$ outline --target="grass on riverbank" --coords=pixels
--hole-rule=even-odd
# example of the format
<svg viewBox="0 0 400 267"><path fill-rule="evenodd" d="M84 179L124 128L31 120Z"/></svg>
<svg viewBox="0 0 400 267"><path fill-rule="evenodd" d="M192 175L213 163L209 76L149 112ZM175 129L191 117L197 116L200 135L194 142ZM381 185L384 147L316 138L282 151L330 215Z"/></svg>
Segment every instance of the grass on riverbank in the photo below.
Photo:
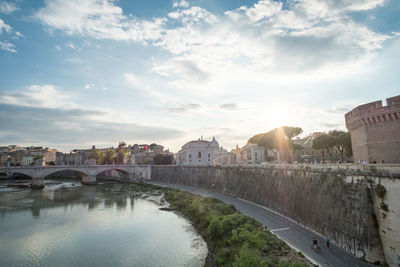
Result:
<svg viewBox="0 0 400 267"><path fill-rule="evenodd" d="M259 223L254 219L244 215L237 211L234 206L225 204L220 200L213 198L206 198L186 192L175 189L165 189L165 198L171 204L171 208L180 212L189 219L207 242L210 251L206 266L227 266L242 267L253 266L251 267L264 266L295 267L308 266L312 265L306 259L291 249L282 241L268 231Z"/></svg>

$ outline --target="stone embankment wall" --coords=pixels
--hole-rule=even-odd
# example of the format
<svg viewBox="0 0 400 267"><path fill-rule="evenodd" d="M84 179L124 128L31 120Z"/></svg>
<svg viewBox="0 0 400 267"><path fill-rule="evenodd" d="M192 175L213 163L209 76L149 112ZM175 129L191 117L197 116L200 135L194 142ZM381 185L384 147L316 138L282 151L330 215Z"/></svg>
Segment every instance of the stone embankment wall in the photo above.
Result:
<svg viewBox="0 0 400 267"><path fill-rule="evenodd" d="M152 180L195 186L220 192L248 200L274 210L289 217L323 235L329 237L331 241L359 257L365 256L366 260L372 262L386 262L391 266L398 266L400 262L400 165L267 165L260 166L153 166L151 176Z"/></svg>

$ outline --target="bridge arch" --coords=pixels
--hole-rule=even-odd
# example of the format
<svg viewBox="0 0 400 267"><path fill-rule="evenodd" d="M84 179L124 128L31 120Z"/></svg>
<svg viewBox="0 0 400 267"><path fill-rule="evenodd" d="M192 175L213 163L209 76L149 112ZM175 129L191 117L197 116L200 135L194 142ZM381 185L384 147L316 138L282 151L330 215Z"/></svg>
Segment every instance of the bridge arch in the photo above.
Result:
<svg viewBox="0 0 400 267"><path fill-rule="evenodd" d="M81 175L81 179L82 178L89 175L88 174L88 173L84 171L71 168L72 169L66 168L64 169L60 169L50 170L46 172L43 176L44 179L48 178L49 176L54 175L58 173L65 172L73 172Z"/></svg>
<svg viewBox="0 0 400 267"><path fill-rule="evenodd" d="M121 174L125 175L125 177L128 177L130 176L130 172L123 168L118 167L114 167L110 166L109 168L105 168L97 171L96 173L96 177L97 176L109 171L114 171L119 172L117 173L121 176ZM120 177L123 178L124 178L124 177Z"/></svg>
<svg viewBox="0 0 400 267"><path fill-rule="evenodd" d="M15 171L10 171L9 173L10 177L15 178L13 177L20 175L18 176L23 176L27 178L28 179L33 179L35 178L33 173L29 172L30 171L21 170L17 170Z"/></svg>

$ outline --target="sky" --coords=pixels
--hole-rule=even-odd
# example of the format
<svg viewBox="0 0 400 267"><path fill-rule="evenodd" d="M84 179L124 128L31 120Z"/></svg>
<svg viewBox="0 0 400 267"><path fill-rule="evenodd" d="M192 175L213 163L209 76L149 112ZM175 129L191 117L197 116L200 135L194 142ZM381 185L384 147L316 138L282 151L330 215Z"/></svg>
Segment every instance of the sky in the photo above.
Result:
<svg viewBox="0 0 400 267"><path fill-rule="evenodd" d="M66 151L76 148L105 147L116 146L120 140L129 144L160 143L175 153L188 141L201 138L209 140L214 136L224 148L230 149L238 145L243 146L251 136L285 125L302 127L305 135L316 131L345 130L344 113L361 104L400 95L400 1L396 0L204 0L43 0L0 0L0 145L12 144L44 146Z"/></svg>

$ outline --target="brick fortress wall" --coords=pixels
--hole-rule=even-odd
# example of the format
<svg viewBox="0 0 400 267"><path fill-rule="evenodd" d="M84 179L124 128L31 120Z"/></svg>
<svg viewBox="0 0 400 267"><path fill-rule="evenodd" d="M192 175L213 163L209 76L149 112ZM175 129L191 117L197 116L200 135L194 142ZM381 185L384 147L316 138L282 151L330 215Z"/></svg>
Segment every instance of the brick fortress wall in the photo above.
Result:
<svg viewBox="0 0 400 267"><path fill-rule="evenodd" d="M345 114L346 126L351 134L353 153L355 162L367 160L370 164L371 162L384 163L400 163L400 96L390 98L386 99L387 105L382 107L382 101L373 102L359 106Z"/></svg>

